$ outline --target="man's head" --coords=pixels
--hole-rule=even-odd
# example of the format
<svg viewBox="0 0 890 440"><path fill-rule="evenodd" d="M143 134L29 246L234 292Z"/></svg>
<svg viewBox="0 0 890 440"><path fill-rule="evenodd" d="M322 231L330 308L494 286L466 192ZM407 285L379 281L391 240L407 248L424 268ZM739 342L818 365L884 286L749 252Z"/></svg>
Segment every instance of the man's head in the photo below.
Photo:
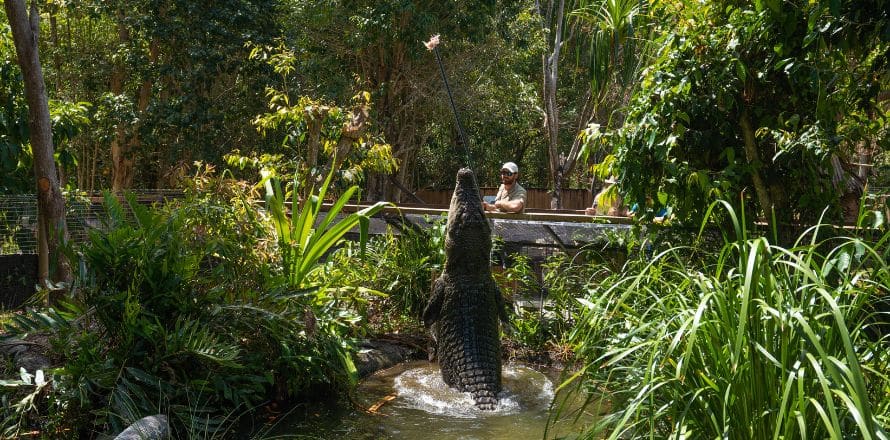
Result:
<svg viewBox="0 0 890 440"><path fill-rule="evenodd" d="M518 167L515 163L511 162L505 162L501 168L500 172L501 182L506 185L511 185L517 181L519 171Z"/></svg>

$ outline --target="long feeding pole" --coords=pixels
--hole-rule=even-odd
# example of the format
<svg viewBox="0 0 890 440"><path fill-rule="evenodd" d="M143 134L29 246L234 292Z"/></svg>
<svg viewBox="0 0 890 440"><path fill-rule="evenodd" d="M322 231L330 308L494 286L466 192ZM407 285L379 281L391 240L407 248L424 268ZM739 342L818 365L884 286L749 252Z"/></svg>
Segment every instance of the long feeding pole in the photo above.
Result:
<svg viewBox="0 0 890 440"><path fill-rule="evenodd" d="M442 78L449 98L449 102L454 116L460 142L463 145L467 163L466 165L472 169L472 162L468 144L465 133L458 114L440 55L437 47L440 41L440 35L437 34L431 37L429 41L424 43L425 47L434 53L437 61L440 72Z"/></svg>

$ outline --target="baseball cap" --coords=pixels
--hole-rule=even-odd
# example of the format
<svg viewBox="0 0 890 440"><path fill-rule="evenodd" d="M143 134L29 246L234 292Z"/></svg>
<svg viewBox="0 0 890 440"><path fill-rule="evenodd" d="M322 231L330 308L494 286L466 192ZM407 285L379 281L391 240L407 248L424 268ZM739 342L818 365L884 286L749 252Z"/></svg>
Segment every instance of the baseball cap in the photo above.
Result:
<svg viewBox="0 0 890 440"><path fill-rule="evenodd" d="M507 170L513 173L518 173L519 170L517 165L513 162L508 162L504 163L501 169L503 170Z"/></svg>

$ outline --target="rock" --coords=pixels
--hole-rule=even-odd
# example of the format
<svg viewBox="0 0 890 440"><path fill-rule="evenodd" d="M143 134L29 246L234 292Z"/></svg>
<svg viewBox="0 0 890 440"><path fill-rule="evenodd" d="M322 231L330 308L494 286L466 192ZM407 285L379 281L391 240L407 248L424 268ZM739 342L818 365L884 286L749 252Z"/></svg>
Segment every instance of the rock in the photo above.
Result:
<svg viewBox="0 0 890 440"><path fill-rule="evenodd" d="M378 340L362 341L359 351L355 356L355 363L359 377L364 378L380 370L388 368L411 359L417 358L423 354L423 350L409 341Z"/></svg>
<svg viewBox="0 0 890 440"><path fill-rule="evenodd" d="M32 350L26 350L14 356L14 364L17 369L22 368L29 372L34 372L38 370L47 370L50 366L50 362L48 358L37 352Z"/></svg>
<svg viewBox="0 0 890 440"><path fill-rule="evenodd" d="M46 349L40 344L34 342L16 339L8 339L10 340L0 341L0 354L12 358L13 364L16 371L22 368L32 373L38 370L47 370L50 366L50 360L40 352Z"/></svg>
<svg viewBox="0 0 890 440"><path fill-rule="evenodd" d="M135 422L122 432L115 437L114 440L161 440L169 438L170 434L170 427L166 415L157 414L159 415L147 416Z"/></svg>

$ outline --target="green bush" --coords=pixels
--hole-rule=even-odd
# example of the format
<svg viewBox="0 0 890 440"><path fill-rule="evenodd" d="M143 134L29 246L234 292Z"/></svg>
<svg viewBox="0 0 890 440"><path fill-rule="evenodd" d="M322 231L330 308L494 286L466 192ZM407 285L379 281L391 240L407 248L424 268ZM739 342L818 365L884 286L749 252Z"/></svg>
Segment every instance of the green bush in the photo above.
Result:
<svg viewBox="0 0 890 440"><path fill-rule="evenodd" d="M80 272L72 297L47 312L35 311L16 319L6 330L12 334L40 331L52 331L54 354L63 364L52 373L52 416L61 424L86 430L122 430L130 421L168 409L177 427L193 426L195 413L205 413L203 430L212 430L228 409L253 406L265 399L271 378L266 369L247 369L242 334L233 332L219 306L238 297L241 301L252 296L251 283L237 283L242 278L261 279L260 266L251 254L263 232L260 223L246 224L234 221L253 208L233 200L199 199L193 194L181 202L153 209L142 206L130 195L123 204L111 195L106 195L107 218L103 229L91 231L89 242L70 255L80 262Z"/></svg>
<svg viewBox="0 0 890 440"><path fill-rule="evenodd" d="M594 397L588 404L604 414L596 428L584 434L587 438L887 438L882 425L887 422L890 385L887 340L872 328L883 319L872 305L887 299L890 271L887 262L889 233L870 244L856 237L836 237L818 241L819 226L807 231L790 249L773 245L765 238L750 238L739 222L735 220L737 241L728 242L710 264L691 264L688 249L668 249L594 286L580 300L587 311L571 336L584 368L564 385Z"/></svg>
<svg viewBox="0 0 890 440"><path fill-rule="evenodd" d="M428 230L410 226L403 228L397 235L391 231L383 235L372 238L367 245L367 258L359 258L357 244L348 242L334 253L326 266L326 276L331 284L339 289L351 289L359 291L364 299L358 312L368 318L369 332L385 332L416 328L420 325L420 317L429 297L433 277L441 270L444 260L444 217L431 220L427 219L431 224Z"/></svg>
<svg viewBox="0 0 890 440"><path fill-rule="evenodd" d="M640 255L639 249L647 244L639 241L632 232L622 232L606 236L602 241L571 253L558 252L550 255L537 271L527 255L515 254L510 256L511 265L503 270L495 271L495 279L508 302L514 305L506 335L509 345L513 350L512 356L526 360L548 362L569 363L574 356L569 337L586 310L581 305L577 299L585 294L591 285L596 285L621 269L622 265L628 254Z"/></svg>
<svg viewBox="0 0 890 440"><path fill-rule="evenodd" d="M340 300L314 278L324 253L340 242L343 235L383 205L333 221L355 188L349 189L317 223L325 188L301 203L294 203L294 215L287 215L284 194L274 182L269 182L266 211L248 195L248 188L239 183L205 174L195 178L195 187L184 199L153 208L144 207L129 195L123 203L110 195L106 196L107 217L104 228L91 232L89 242L70 255L81 264L73 295L55 309L29 311L5 326L8 336L42 331L52 333L54 355L63 365L54 370L44 404L25 408L6 406L1 410L7 434L38 422L43 430L75 428L83 432L117 432L141 417L159 412L169 414L177 437L203 436L230 429L235 415L247 413L265 400L295 396L319 385L336 388L349 387L354 377L348 342L344 337L351 317L340 310ZM28 384L14 384L18 391ZM29 416L41 412L42 419Z"/></svg>

